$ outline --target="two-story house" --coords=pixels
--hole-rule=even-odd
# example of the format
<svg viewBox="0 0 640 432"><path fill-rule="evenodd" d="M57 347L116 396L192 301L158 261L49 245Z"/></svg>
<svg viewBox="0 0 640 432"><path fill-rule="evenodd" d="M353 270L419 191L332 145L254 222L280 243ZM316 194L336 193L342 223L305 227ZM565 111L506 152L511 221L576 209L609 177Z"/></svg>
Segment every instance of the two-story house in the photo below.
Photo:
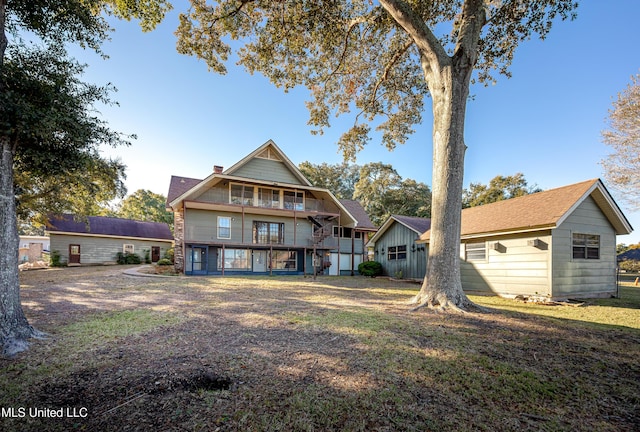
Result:
<svg viewBox="0 0 640 432"><path fill-rule="evenodd" d="M203 180L172 176L167 199L167 208L174 213L175 259L176 269L189 275L224 274L353 274L362 260L366 259L366 246L369 233L375 232L375 228L358 202L338 200L329 190L313 186L273 141L269 141L226 170L219 166L214 166L213 173Z"/></svg>

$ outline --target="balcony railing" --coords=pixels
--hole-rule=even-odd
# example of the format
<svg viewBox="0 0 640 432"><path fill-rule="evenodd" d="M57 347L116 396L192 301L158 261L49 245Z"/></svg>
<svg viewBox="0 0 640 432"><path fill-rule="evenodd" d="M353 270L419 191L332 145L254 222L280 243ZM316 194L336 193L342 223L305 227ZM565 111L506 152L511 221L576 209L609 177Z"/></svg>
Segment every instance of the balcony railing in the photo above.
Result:
<svg viewBox="0 0 640 432"><path fill-rule="evenodd" d="M211 203L220 204L225 204L242 205L252 207L301 211L319 212L332 211L337 211L337 209L331 210L326 207L323 200L307 197L304 199L304 203L295 202L287 200L255 199L254 197L233 197L229 199L229 190L211 189L200 196L197 200Z"/></svg>

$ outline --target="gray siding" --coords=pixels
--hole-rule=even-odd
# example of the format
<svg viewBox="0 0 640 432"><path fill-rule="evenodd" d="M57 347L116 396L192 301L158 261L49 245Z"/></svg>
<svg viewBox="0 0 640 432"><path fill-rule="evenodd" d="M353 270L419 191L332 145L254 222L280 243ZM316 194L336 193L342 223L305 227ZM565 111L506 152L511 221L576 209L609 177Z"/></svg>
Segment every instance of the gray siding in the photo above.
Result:
<svg viewBox="0 0 640 432"><path fill-rule="evenodd" d="M560 298L594 296L612 294L616 292L616 279L615 275L616 261L616 236L613 228L593 200L589 196L560 226L553 231L553 297ZM591 234L600 234L600 259L572 259L572 233Z"/></svg>
<svg viewBox="0 0 640 432"><path fill-rule="evenodd" d="M50 233L51 247L51 251L59 251L62 263L68 263L69 257L69 244L80 244L80 265L115 264L117 260L117 252L123 252L123 244L134 244L134 253L144 261L145 256L144 251L147 250L150 252L152 246L159 246L161 259L167 250L172 247L172 243L168 241L159 241L124 238L100 237L70 235Z"/></svg>
<svg viewBox="0 0 640 432"><path fill-rule="evenodd" d="M244 177L248 178L293 184L302 184L287 167L283 162L273 160L258 158L253 158L234 172L233 173L234 176Z"/></svg>
<svg viewBox="0 0 640 432"><path fill-rule="evenodd" d="M550 295L550 274L551 234L547 231L533 233L468 240L468 244L485 242L487 253L486 259L482 261L465 261L465 244L461 244L461 275L463 290L468 291L479 291L495 293L506 296L525 295L533 295L546 296ZM529 240L541 240L540 247L529 246ZM494 248L496 242L500 245Z"/></svg>
<svg viewBox="0 0 640 432"><path fill-rule="evenodd" d="M185 216L185 243L212 244L253 244L253 221L284 223L284 245L311 246L311 224L306 218L278 217L263 215L244 214L244 228L243 226L242 214L192 209L188 209ZM217 231L217 216L231 217L231 234L230 239L218 238Z"/></svg>
<svg viewBox="0 0 640 432"><path fill-rule="evenodd" d="M397 275L401 272L403 278L408 278L419 279L423 278L426 272L427 256L426 249L418 251L412 252L411 248L415 241L420 236L416 232L395 221L375 244L374 252L374 259L382 264L384 274L393 277ZM388 253L389 247L399 246L405 245L407 249L406 259L394 260L388 260Z"/></svg>

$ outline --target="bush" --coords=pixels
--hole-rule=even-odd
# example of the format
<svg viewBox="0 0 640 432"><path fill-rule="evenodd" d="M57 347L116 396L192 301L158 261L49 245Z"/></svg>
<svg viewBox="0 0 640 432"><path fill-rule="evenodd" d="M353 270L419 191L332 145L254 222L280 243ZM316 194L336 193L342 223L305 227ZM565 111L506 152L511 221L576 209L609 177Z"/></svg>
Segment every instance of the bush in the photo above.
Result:
<svg viewBox="0 0 640 432"><path fill-rule="evenodd" d="M382 274L382 266L379 262L373 261L366 261L358 264L358 272L364 276L375 277Z"/></svg>
<svg viewBox="0 0 640 432"><path fill-rule="evenodd" d="M619 264L619 268L628 272L640 272L640 261L636 260L624 260L626 261L621 261Z"/></svg>
<svg viewBox="0 0 640 432"><path fill-rule="evenodd" d="M58 250L54 250L50 252L50 266L53 267L62 267L66 265L61 261L61 254Z"/></svg>
<svg viewBox="0 0 640 432"><path fill-rule="evenodd" d="M175 249L171 248L164 253L164 257L162 258L170 260L173 264L174 260L174 250Z"/></svg>
<svg viewBox="0 0 640 432"><path fill-rule="evenodd" d="M173 265L172 261L170 259L164 258L162 259L160 259L156 264L159 266L169 266Z"/></svg>
<svg viewBox="0 0 640 432"><path fill-rule="evenodd" d="M138 255L134 253L126 253L118 252L117 255L117 263L120 264L141 264L142 261Z"/></svg>

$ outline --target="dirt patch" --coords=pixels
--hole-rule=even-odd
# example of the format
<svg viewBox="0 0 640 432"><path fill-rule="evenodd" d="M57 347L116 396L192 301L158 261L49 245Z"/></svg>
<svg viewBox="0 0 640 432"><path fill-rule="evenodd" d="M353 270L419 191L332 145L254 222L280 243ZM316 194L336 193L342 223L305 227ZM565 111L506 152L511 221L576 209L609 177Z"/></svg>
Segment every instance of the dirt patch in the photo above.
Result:
<svg viewBox="0 0 640 432"><path fill-rule="evenodd" d="M380 278L301 278L131 277L123 274L124 266L38 270L21 274L23 304L31 324L50 334L49 340L33 342L31 350L12 360L0 360L1 408L42 408L70 410L61 418L30 416L0 417L0 430L328 430L577 430L632 431L640 424L637 383L640 379L640 333L611 327L592 329L569 322L503 311L465 316L410 312L406 303L418 288L414 285Z"/></svg>

